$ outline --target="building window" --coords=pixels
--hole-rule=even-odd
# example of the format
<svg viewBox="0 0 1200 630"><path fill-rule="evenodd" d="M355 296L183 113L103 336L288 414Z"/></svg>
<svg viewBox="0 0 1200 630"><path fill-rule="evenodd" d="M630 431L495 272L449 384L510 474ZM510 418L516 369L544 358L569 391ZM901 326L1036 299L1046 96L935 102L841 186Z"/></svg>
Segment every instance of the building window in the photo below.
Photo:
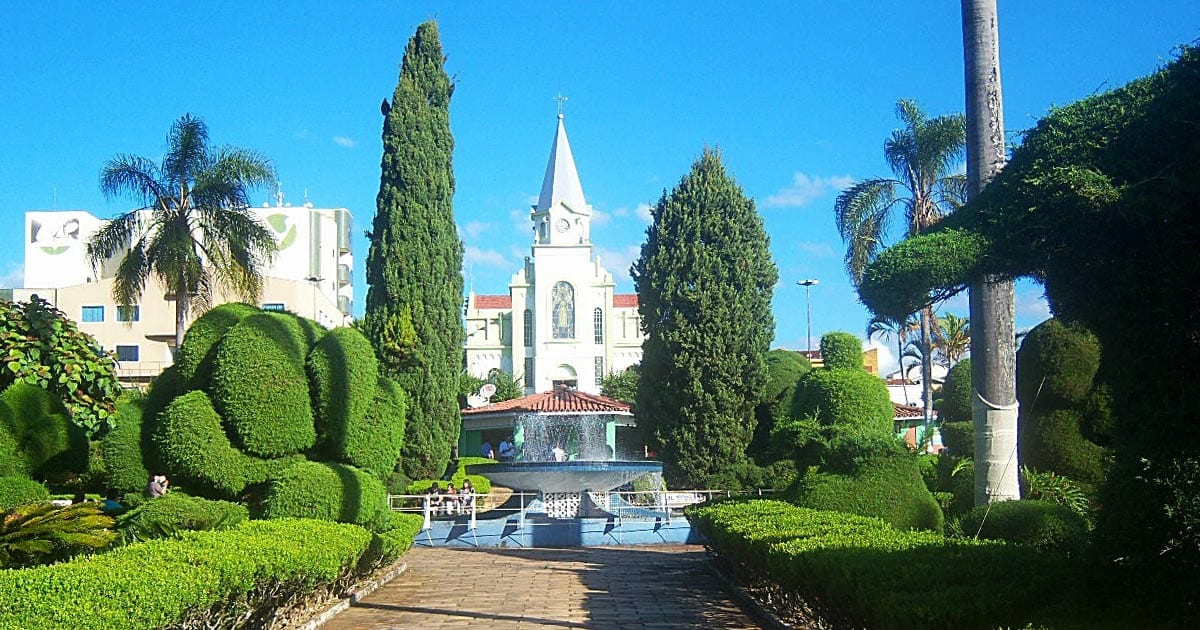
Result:
<svg viewBox="0 0 1200 630"><path fill-rule="evenodd" d="M116 313L116 318L118 322L136 322L140 320L140 308L138 305L126 306L128 307L117 306Z"/></svg>
<svg viewBox="0 0 1200 630"><path fill-rule="evenodd" d="M594 310L594 343L599 345L604 343L604 317L603 310L599 307Z"/></svg>
<svg viewBox="0 0 1200 630"><path fill-rule="evenodd" d="M81 320L86 323L103 322L104 320L104 306L82 306L82 316Z"/></svg>
<svg viewBox="0 0 1200 630"><path fill-rule="evenodd" d="M528 388L534 388L534 359L528 356L525 360L524 387Z"/></svg>
<svg viewBox="0 0 1200 630"><path fill-rule="evenodd" d="M533 342L534 331L533 322L533 315L531 310L527 309L524 312L523 333L525 347L533 347Z"/></svg>
<svg viewBox="0 0 1200 630"><path fill-rule="evenodd" d="M139 361L139 346L133 345L117 345L115 349L116 349L117 360L120 362L135 362Z"/></svg>
<svg viewBox="0 0 1200 630"><path fill-rule="evenodd" d="M286 310L285 304L281 303L264 303L262 306L262 310L266 311L270 311L281 312Z"/></svg>
<svg viewBox="0 0 1200 630"><path fill-rule="evenodd" d="M605 373L604 370L604 356L597 356L594 358L595 372L595 384L598 386L602 385Z"/></svg>
<svg viewBox="0 0 1200 630"><path fill-rule="evenodd" d="M574 329L575 308L573 287L565 281L556 282L552 290L552 339L575 339Z"/></svg>

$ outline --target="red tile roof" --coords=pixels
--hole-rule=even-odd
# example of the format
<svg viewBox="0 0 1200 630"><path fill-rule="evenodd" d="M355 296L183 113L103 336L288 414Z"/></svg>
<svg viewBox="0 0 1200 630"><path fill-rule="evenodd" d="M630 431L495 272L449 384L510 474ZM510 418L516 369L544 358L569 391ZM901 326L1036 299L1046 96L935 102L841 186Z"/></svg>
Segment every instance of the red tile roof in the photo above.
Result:
<svg viewBox="0 0 1200 630"><path fill-rule="evenodd" d="M893 402L894 410L894 416L896 419L917 418L922 418L924 414L924 410L920 407L901 404Z"/></svg>
<svg viewBox="0 0 1200 630"><path fill-rule="evenodd" d="M463 409L461 413L465 416L480 414L537 412L544 413L576 413L580 412L630 414L631 406L627 403L603 396L585 393L577 390L561 388L550 391L492 404L480 407Z"/></svg>
<svg viewBox="0 0 1200 630"><path fill-rule="evenodd" d="M637 307L639 303L637 294L613 294L613 308L632 307Z"/></svg>
<svg viewBox="0 0 1200 630"><path fill-rule="evenodd" d="M474 298L474 307L478 309L502 309L511 308L511 295L476 295Z"/></svg>

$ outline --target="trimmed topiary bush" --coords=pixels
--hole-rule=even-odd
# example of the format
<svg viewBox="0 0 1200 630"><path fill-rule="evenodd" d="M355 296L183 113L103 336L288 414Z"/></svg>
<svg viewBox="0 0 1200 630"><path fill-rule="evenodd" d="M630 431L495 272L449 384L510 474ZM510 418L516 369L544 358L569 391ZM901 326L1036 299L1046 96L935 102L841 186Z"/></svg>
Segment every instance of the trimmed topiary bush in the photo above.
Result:
<svg viewBox="0 0 1200 630"><path fill-rule="evenodd" d="M1068 507L1047 501L1035 500L997 502L975 507L962 519L963 535L1030 545L1039 550L1075 554L1081 551L1086 542L1088 530L1086 521Z"/></svg>
<svg viewBox="0 0 1200 630"><path fill-rule="evenodd" d="M304 349L297 346L303 341L303 335L294 317L276 316L267 312L245 317L228 331L218 345L212 381L212 401L244 450L251 454L268 457L299 453L313 446L316 438L307 380L303 367Z"/></svg>
<svg viewBox="0 0 1200 630"><path fill-rule="evenodd" d="M107 486L120 494L139 491L147 484L151 474L147 468L143 456L142 440L144 399L134 395L124 395L117 401L115 425L100 442L107 473Z"/></svg>
<svg viewBox="0 0 1200 630"><path fill-rule="evenodd" d="M948 448L950 453L956 456L969 457L974 457L974 432L973 421L947 422L940 425L939 431L942 436L943 444Z"/></svg>
<svg viewBox="0 0 1200 630"><path fill-rule="evenodd" d="M217 344L225 333L244 318L262 312L257 308L245 303L226 303L211 308L189 326L174 362L182 382L207 382L211 377L213 364L215 360Z"/></svg>
<svg viewBox="0 0 1200 630"><path fill-rule="evenodd" d="M969 358L960 361L950 368L940 392L940 396L935 400L935 408L938 413L938 419L943 424L951 422L972 422L972 404L973 390L971 368L971 362Z"/></svg>
<svg viewBox="0 0 1200 630"><path fill-rule="evenodd" d="M892 435L895 411L884 381L860 369L817 369L806 374L797 386L792 405L792 416L797 418L813 415L824 425L843 425L865 434Z"/></svg>
<svg viewBox="0 0 1200 630"><path fill-rule="evenodd" d="M379 480L351 466L313 462L301 462L292 466L273 480L264 507L263 517L271 518L301 517L358 524L377 532L386 530L390 520L386 489Z"/></svg>
<svg viewBox="0 0 1200 630"><path fill-rule="evenodd" d="M33 477L60 477L67 473L86 471L89 457L88 441L82 429L72 422L65 407L46 389L18 381L0 393L0 420L5 426L3 432L13 439L11 450L19 455L24 462L24 467Z"/></svg>
<svg viewBox="0 0 1200 630"><path fill-rule="evenodd" d="M46 487L38 482L23 476L2 476L0 480L0 512L4 512L26 504L47 501L51 499Z"/></svg>
<svg viewBox="0 0 1200 630"><path fill-rule="evenodd" d="M773 349L767 353L765 360L768 372L768 380L760 403L755 408L756 421L753 438L748 451L758 459L773 459L776 455L771 446L771 433L777 424L789 421L794 391L801 377L812 369L808 359L797 352L783 349Z"/></svg>
<svg viewBox="0 0 1200 630"><path fill-rule="evenodd" d="M322 443L319 448L329 453L333 458L363 466L362 462L349 460L347 446L351 433L362 433L364 421L374 401L379 377L378 366L373 347L363 334L353 327L342 327L329 332L313 348L306 361L306 369L312 385L312 396L319 438ZM398 451L385 466L389 472L398 457Z"/></svg>
<svg viewBox="0 0 1200 630"><path fill-rule="evenodd" d="M901 530L923 529L941 532L944 525L944 518L940 508L923 481L918 462L912 454L897 453L893 455L881 455L861 463L854 474L810 471L785 492L785 496L795 505L820 510L830 510L880 518Z"/></svg>
<svg viewBox="0 0 1200 630"><path fill-rule="evenodd" d="M183 531L216 530L231 528L249 519L248 509L243 505L225 501L217 501L189 496L180 492L172 492L167 495L146 501L118 518L117 527L126 543L174 536Z"/></svg>
<svg viewBox="0 0 1200 630"><path fill-rule="evenodd" d="M1107 450L1085 439L1080 430L1082 420L1080 412L1068 409L1058 409L1046 412L1028 414L1021 428L1020 458L1022 463L1034 469L1052 471L1069 478L1081 485L1089 495L1093 495L1105 477L1109 455Z"/></svg>
<svg viewBox="0 0 1200 630"><path fill-rule="evenodd" d="M1077 324L1065 324L1056 318L1051 318L1031 329L1022 342L1017 358L1017 374L1018 396L1023 405L1055 406L1081 403L1091 390L1100 364L1101 349L1099 342L1091 332Z"/></svg>
<svg viewBox="0 0 1200 630"><path fill-rule="evenodd" d="M848 332L835 331L824 334L820 341L820 349L825 368L830 370L843 369L864 370L862 343L859 338Z"/></svg>
<svg viewBox="0 0 1200 630"><path fill-rule="evenodd" d="M340 454L343 460L383 479L390 475L400 458L400 451L403 446L408 404L408 397L396 382L381 375L378 379L374 397L361 422L348 426L344 449Z"/></svg>

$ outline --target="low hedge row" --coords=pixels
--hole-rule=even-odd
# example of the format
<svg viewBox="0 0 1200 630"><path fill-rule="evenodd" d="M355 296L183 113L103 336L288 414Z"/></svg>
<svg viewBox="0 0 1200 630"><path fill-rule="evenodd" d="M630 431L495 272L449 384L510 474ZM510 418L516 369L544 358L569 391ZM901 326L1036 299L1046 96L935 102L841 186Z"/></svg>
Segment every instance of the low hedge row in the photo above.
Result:
<svg viewBox="0 0 1200 630"><path fill-rule="evenodd" d="M358 574L378 566L369 555L372 549L395 549L401 544L381 540L359 526L302 519L247 522L229 531L186 532L177 539L164 539L131 545L106 553L56 565L0 572L0 627L33 630L52 628L144 629L166 627L200 627L193 623L202 620L214 627L261 627L280 607L310 602L311 596L334 596Z"/></svg>
<svg viewBox="0 0 1200 630"><path fill-rule="evenodd" d="M776 586L776 595L795 605L807 607L839 626L882 628L988 628L1046 623L1054 613L1050 609L1072 570L1061 556L1039 553L1035 548L992 541L953 540L929 531L899 531L879 519L801 508L780 501L736 500L693 507L687 511L690 521L707 536L713 549L751 577L764 579Z"/></svg>

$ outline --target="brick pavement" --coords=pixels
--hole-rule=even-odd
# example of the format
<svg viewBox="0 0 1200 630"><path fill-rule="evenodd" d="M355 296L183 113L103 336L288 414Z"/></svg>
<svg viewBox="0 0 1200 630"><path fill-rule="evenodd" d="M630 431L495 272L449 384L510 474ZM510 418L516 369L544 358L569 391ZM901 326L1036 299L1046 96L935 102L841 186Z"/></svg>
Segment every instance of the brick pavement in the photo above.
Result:
<svg viewBox="0 0 1200 630"><path fill-rule="evenodd" d="M485 548L481 549L413 548L405 556L409 570L322 626L323 630L373 630L397 628L585 628L610 629L725 628L760 628L734 603L724 585L709 570L704 549L694 544L556 549Z"/></svg>

